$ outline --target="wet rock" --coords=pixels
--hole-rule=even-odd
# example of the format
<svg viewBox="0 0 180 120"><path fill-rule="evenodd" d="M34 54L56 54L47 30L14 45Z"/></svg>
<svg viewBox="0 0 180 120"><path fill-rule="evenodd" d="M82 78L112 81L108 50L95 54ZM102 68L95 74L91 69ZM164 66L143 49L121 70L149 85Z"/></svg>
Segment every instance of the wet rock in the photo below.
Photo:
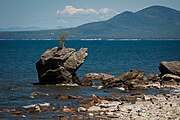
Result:
<svg viewBox="0 0 180 120"><path fill-rule="evenodd" d="M50 116L32 116L31 119L52 119L52 117Z"/></svg>
<svg viewBox="0 0 180 120"><path fill-rule="evenodd" d="M89 95L87 99L93 101L94 103L98 103L100 100L101 99L97 96L93 94L90 96Z"/></svg>
<svg viewBox="0 0 180 120"><path fill-rule="evenodd" d="M118 94L110 94L108 95L103 97L103 99L101 96L101 99L109 101L119 101L120 95Z"/></svg>
<svg viewBox="0 0 180 120"><path fill-rule="evenodd" d="M137 100L145 100L145 95L142 93L134 93L136 94L131 94L132 97L133 95L136 99Z"/></svg>
<svg viewBox="0 0 180 120"><path fill-rule="evenodd" d="M29 113L38 113L42 112L41 107L38 105L37 105L33 107L26 108L26 111Z"/></svg>
<svg viewBox="0 0 180 120"><path fill-rule="evenodd" d="M147 77L148 81L156 82L160 82L161 80L159 75L157 74L151 74Z"/></svg>
<svg viewBox="0 0 180 120"><path fill-rule="evenodd" d="M95 115L92 113L88 113L89 118L90 117L93 117Z"/></svg>
<svg viewBox="0 0 180 120"><path fill-rule="evenodd" d="M92 86L93 85L92 80L83 80L81 83L82 86Z"/></svg>
<svg viewBox="0 0 180 120"><path fill-rule="evenodd" d="M88 110L86 108L82 107L78 107L78 112L86 112Z"/></svg>
<svg viewBox="0 0 180 120"><path fill-rule="evenodd" d="M38 105L36 106L35 106L33 111L31 112L42 112L42 111L39 105Z"/></svg>
<svg viewBox="0 0 180 120"><path fill-rule="evenodd" d="M72 99L76 99L81 98L79 96L67 95L61 94L59 95L58 95L54 98L57 99L65 99L63 100Z"/></svg>
<svg viewBox="0 0 180 120"><path fill-rule="evenodd" d="M12 114L10 115L17 116L22 116L24 113L21 111L15 111L10 113Z"/></svg>
<svg viewBox="0 0 180 120"><path fill-rule="evenodd" d="M141 85L148 84L148 80L147 79L144 72L139 70L133 69L135 70L131 70L130 72L127 72L122 75L118 78L115 79L111 81L104 81L103 84L104 87L111 88L123 87L123 88L131 90L134 89L134 85Z"/></svg>
<svg viewBox="0 0 180 120"><path fill-rule="evenodd" d="M162 75L167 74L172 74L180 76L180 62L179 61L175 61L167 62L164 61L160 63L159 67L159 71L160 71Z"/></svg>
<svg viewBox="0 0 180 120"><path fill-rule="evenodd" d="M180 83L180 77L176 75L170 74L166 74L162 76L162 82L163 84L167 84L176 85Z"/></svg>
<svg viewBox="0 0 180 120"><path fill-rule="evenodd" d="M90 73L86 74L83 78L83 80L98 80L109 81L114 79L115 77L113 75L102 73Z"/></svg>
<svg viewBox="0 0 180 120"><path fill-rule="evenodd" d="M70 120L85 120L86 119L85 116L81 115L71 115Z"/></svg>
<svg viewBox="0 0 180 120"><path fill-rule="evenodd" d="M146 84L147 83L147 79L144 72L140 70L135 69L131 70L131 71L124 74L119 77L119 80L123 81L127 84L131 83L132 84Z"/></svg>
<svg viewBox="0 0 180 120"><path fill-rule="evenodd" d="M146 85L133 85L128 89L131 90L144 90L148 89Z"/></svg>
<svg viewBox="0 0 180 120"><path fill-rule="evenodd" d="M53 117L53 118L63 120L68 120L68 116L56 115L54 116Z"/></svg>
<svg viewBox="0 0 180 120"><path fill-rule="evenodd" d="M122 101L136 101L137 99L137 97L133 96L123 96L119 99Z"/></svg>
<svg viewBox="0 0 180 120"><path fill-rule="evenodd" d="M82 106L87 109L88 109L94 105L95 105L94 101L90 101L90 102L86 104L85 104L80 105Z"/></svg>
<svg viewBox="0 0 180 120"><path fill-rule="evenodd" d="M42 84L55 84L66 83L64 84L70 83L74 83L79 84L80 82L78 77L76 74L76 72L80 66L84 63L86 56L87 58L88 52L87 54L88 49L86 48L82 48L78 51L72 48L67 48L61 49L57 47L54 47L54 48L46 50L41 56L40 60L36 63L36 68L38 73L39 83Z"/></svg>
<svg viewBox="0 0 180 120"><path fill-rule="evenodd" d="M8 108L4 108L0 111L8 113L10 112L10 109Z"/></svg>
<svg viewBox="0 0 180 120"><path fill-rule="evenodd" d="M67 106L63 106L63 107L62 111L66 113L66 112L69 113L77 113L78 112L76 108L68 108Z"/></svg>
<svg viewBox="0 0 180 120"><path fill-rule="evenodd" d="M155 83L151 83L145 86L149 89L150 88L162 89L160 88L162 88L161 84L163 83L159 82L153 82Z"/></svg>
<svg viewBox="0 0 180 120"><path fill-rule="evenodd" d="M35 91L30 94L32 95L42 95L49 96L49 94L36 91Z"/></svg>
<svg viewBox="0 0 180 120"><path fill-rule="evenodd" d="M23 107L25 110L26 111L29 113L35 113L46 112L50 111L48 107L51 105L48 103L41 103L39 104L35 104L24 106Z"/></svg>

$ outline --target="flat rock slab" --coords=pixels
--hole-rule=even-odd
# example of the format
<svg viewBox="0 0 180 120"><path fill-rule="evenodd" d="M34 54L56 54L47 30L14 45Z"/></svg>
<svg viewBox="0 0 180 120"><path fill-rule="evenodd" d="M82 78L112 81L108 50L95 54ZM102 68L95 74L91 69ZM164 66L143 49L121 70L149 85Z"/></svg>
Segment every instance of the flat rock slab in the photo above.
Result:
<svg viewBox="0 0 180 120"><path fill-rule="evenodd" d="M167 74L172 74L180 76L180 62L179 61L175 61L167 62L164 61L160 63L159 67L159 71L160 71L162 75Z"/></svg>

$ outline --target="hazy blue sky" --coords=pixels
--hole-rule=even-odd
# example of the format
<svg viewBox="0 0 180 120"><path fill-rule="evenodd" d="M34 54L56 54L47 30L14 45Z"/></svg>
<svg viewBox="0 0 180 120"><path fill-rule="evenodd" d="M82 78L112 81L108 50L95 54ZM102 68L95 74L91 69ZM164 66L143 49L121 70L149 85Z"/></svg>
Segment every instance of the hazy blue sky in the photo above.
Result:
<svg viewBox="0 0 180 120"><path fill-rule="evenodd" d="M154 5L158 5L170 7L175 9L180 10L180 0L0 0L0 27L12 27L16 26L21 27L25 27L36 26L46 28L50 28L60 26L70 27L75 26L86 23L96 21L109 19L111 17L124 11L132 11L134 12L146 7Z"/></svg>

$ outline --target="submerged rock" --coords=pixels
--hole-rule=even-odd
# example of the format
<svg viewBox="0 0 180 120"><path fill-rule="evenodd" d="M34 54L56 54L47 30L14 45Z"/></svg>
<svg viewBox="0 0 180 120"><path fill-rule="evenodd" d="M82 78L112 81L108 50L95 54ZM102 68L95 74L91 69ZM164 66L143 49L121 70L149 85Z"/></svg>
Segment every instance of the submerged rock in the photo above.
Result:
<svg viewBox="0 0 180 120"><path fill-rule="evenodd" d="M78 77L76 74L76 72L80 66L84 63L85 59L88 55L88 49L86 48L82 48L78 51L77 51L73 48L67 48L61 49L57 47L54 47L54 48L46 50L41 56L40 60L36 63L36 67L40 84L48 84L71 83L75 83L79 84L80 82Z"/></svg>
<svg viewBox="0 0 180 120"><path fill-rule="evenodd" d="M180 76L180 62L178 61L166 62L164 61L160 63L159 67L159 71L160 71L162 75L167 74L172 74Z"/></svg>
<svg viewBox="0 0 180 120"><path fill-rule="evenodd" d="M59 95L58 95L54 98L57 99L62 99L66 100L71 99L77 99L81 97L79 96L67 95L61 94Z"/></svg>

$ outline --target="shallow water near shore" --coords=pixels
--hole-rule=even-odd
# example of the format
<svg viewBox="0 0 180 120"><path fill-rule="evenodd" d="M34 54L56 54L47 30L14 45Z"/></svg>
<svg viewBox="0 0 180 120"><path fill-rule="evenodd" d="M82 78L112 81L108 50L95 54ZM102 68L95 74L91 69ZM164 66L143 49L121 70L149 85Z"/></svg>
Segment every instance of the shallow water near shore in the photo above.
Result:
<svg viewBox="0 0 180 120"><path fill-rule="evenodd" d="M0 40L0 57L1 55L0 64L0 109L4 108L8 108L21 107L27 105L41 103L46 102L54 104L58 106L78 104L74 101L58 100L54 97L62 93L64 94L80 96L85 97L95 94L99 96L104 96L112 93L125 94L131 94L115 89L99 89L96 87L68 86L54 85L47 86L37 85L33 85L33 83L38 82L37 73L35 67L35 63L39 60L40 56L45 50L53 47L58 45L58 41L54 40L44 41L39 40L35 41L27 40L28 41L18 40ZM123 73L130 70L135 68L143 70L147 75L151 73L155 73L159 74L158 67L159 62L164 61L180 61L180 41L175 41L171 40L163 41L158 40L158 41L153 40L153 41L147 40L149 41L108 41L104 40L100 41L82 41L78 40L74 41L71 40L66 42L66 47L72 47L78 50L79 48L83 47L89 49L89 54L84 64L80 68L77 72L78 76L82 78L84 74L91 72L104 73L108 73L116 76L117 77ZM137 91L131 91L131 93L142 92L146 94L169 93L173 91L150 89L151 90ZM31 95L32 91L38 91L46 94L44 95ZM6 116L0 112L0 118L10 118L13 116Z"/></svg>

